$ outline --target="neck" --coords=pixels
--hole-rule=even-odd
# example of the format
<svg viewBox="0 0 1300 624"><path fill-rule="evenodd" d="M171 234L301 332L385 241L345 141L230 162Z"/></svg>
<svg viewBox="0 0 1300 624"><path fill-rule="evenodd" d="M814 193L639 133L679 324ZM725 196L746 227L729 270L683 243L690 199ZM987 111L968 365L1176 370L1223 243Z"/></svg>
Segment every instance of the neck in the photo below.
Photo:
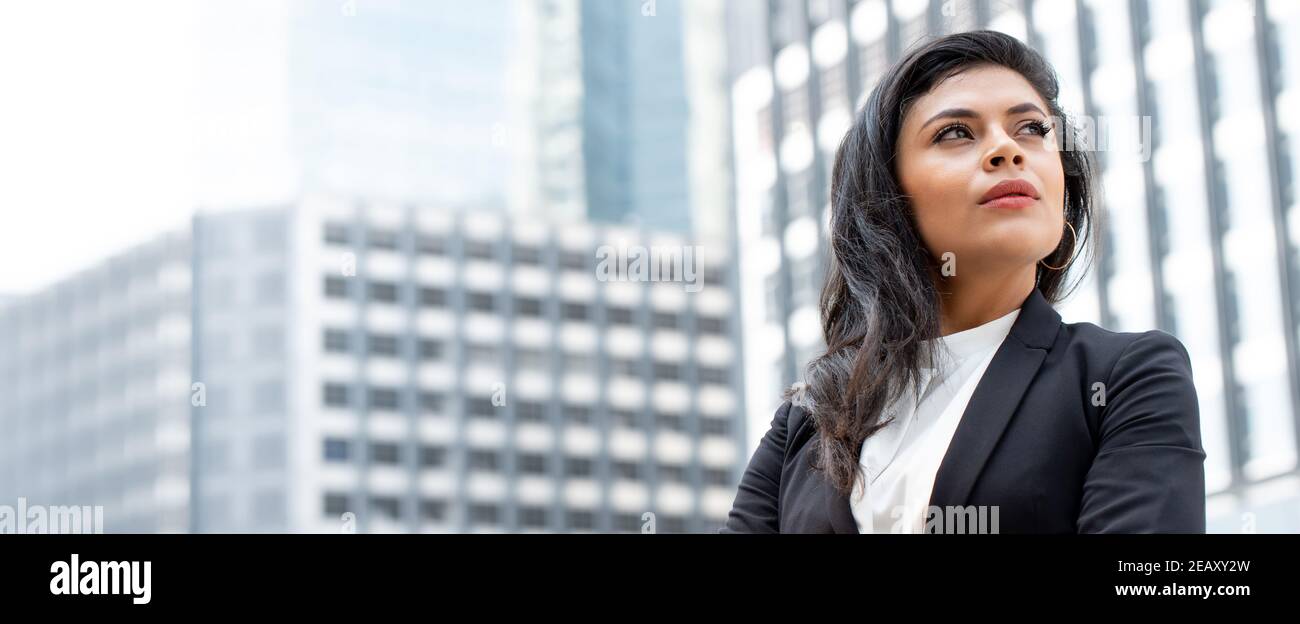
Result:
<svg viewBox="0 0 1300 624"><path fill-rule="evenodd" d="M1035 287L1035 265L998 272L980 271L975 275L942 277L936 278L941 301L940 335L945 336L976 327L1001 317L1020 307Z"/></svg>

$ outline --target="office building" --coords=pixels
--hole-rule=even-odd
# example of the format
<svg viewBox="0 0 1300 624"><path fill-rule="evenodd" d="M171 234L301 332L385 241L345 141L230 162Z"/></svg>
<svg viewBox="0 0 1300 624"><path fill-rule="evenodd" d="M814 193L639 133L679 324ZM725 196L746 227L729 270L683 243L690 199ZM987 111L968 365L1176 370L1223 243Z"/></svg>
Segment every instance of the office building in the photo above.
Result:
<svg viewBox="0 0 1300 624"><path fill-rule="evenodd" d="M603 531L710 532L723 524L739 477L743 428L726 248L693 245L679 234L633 228L509 218L498 212L464 213L414 204L345 201L314 195L292 205L198 216L188 231L174 233L36 294L12 301L0 311L3 428L0 501L21 496L36 504L103 504L106 530L229 532L542 532ZM662 260L659 272L603 271L639 253Z"/></svg>

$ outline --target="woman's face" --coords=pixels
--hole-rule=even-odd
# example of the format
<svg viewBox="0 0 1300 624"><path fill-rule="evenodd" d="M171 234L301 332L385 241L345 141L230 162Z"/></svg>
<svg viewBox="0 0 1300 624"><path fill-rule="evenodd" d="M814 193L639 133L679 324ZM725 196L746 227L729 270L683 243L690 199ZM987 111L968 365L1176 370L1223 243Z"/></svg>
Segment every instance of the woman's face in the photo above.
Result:
<svg viewBox="0 0 1300 624"><path fill-rule="evenodd" d="M965 271L1030 269L1059 245L1063 234L1064 173L1057 145L1058 128L1052 128L1047 105L1019 73L1001 66L978 65L946 79L914 102L905 119L897 143L899 181L914 209L922 239L937 263L955 257L955 276ZM1016 180L1028 185L997 190L996 184ZM1014 194L989 201L990 196Z"/></svg>

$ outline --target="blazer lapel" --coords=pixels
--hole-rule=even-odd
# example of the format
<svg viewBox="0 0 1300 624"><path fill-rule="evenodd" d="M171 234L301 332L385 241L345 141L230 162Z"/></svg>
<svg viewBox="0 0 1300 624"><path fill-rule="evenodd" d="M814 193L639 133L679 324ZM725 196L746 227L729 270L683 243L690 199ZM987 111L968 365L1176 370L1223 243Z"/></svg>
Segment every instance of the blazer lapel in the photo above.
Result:
<svg viewBox="0 0 1300 624"><path fill-rule="evenodd" d="M1016 408L1042 363L1060 328L1061 318L1036 287L1025 300L1007 338L998 349L972 395L937 473L929 504L937 507L964 505L966 500L986 462L1011 419ZM828 487L827 510L829 521L834 533L858 533L848 497Z"/></svg>
<svg viewBox="0 0 1300 624"><path fill-rule="evenodd" d="M1021 399L1040 367L1060 328L1060 317L1035 287L1026 300L1007 338L995 354L970 400L937 473L930 501L931 506L965 505L967 498L986 462L1011 419Z"/></svg>

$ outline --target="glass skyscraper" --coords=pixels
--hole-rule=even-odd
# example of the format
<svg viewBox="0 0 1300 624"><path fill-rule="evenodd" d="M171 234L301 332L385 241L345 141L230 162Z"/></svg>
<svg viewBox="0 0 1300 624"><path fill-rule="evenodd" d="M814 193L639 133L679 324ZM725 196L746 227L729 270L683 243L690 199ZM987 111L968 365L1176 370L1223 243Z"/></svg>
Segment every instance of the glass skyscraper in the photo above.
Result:
<svg viewBox="0 0 1300 624"><path fill-rule="evenodd" d="M686 6L678 0L541 0L526 7L528 27L537 40L533 58L538 73L534 109L537 150L537 209L562 218L586 217L595 222L639 224L656 229L683 232L692 231L689 149L688 61L685 57ZM725 205L712 207L724 214ZM717 85L721 97L725 86Z"/></svg>

